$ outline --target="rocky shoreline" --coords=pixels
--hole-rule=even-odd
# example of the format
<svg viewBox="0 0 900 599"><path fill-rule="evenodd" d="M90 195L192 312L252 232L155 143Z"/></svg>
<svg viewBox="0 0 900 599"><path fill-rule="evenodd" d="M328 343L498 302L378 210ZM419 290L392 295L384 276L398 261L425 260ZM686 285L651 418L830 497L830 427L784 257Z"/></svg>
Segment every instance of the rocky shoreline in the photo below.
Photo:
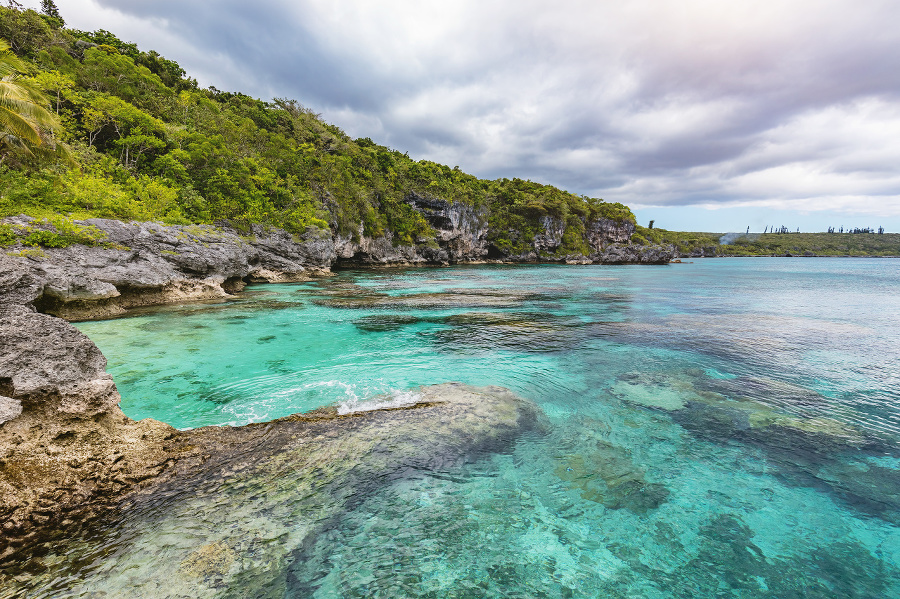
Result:
<svg viewBox="0 0 900 599"><path fill-rule="evenodd" d="M435 229L436 237L412 246L394 245L390 234L377 238L366 237L361 230L356 236L344 236L310 226L301 236L255 225L243 233L227 225L166 225L152 222L130 223L101 219L79 220L78 225L90 227L103 242L93 246L75 244L62 248L37 248L16 244L0 254L0 304L30 305L39 311L71 320L113 317L132 307L225 297L242 289L247 283L303 281L341 267L417 266L477 263L658 264L665 264L677 255L672 246L642 246L628 243L635 225L602 219L590 223L584 238L591 253L559 255L564 227L550 216L540 220L544 231L534 236L530 252L508 255L489 243L486 216L463 204L423 198L413 198L414 205ZM7 224L20 227L45 227L27 216L4 219Z"/></svg>

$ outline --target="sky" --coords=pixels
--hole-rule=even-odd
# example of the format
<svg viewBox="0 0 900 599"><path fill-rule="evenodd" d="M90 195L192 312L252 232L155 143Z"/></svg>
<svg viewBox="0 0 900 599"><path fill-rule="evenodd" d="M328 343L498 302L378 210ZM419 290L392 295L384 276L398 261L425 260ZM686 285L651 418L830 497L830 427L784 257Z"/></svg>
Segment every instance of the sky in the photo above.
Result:
<svg viewBox="0 0 900 599"><path fill-rule="evenodd" d="M354 137L367 137L417 158L433 160L485 178L520 177L631 206L641 223L674 230L757 231L772 225L807 231L824 231L828 226L877 227L900 233L900 2L893 0L581 0L253 0L55 0L69 27L107 30L176 61L203 85L263 98L293 97ZM22 3L37 9L39 0Z"/></svg>

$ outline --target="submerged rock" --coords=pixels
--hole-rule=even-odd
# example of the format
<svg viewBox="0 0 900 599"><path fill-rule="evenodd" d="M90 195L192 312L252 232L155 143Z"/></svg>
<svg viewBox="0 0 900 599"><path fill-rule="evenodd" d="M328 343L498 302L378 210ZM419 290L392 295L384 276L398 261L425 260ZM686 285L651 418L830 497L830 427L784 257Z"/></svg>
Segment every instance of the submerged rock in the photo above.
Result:
<svg viewBox="0 0 900 599"><path fill-rule="evenodd" d="M757 401L776 407L781 406L808 406L812 407L821 406L826 403L826 399L814 390L795 384L763 377L742 376L732 379L719 379L711 378L706 380L706 386L713 391L736 398Z"/></svg>
<svg viewBox="0 0 900 599"><path fill-rule="evenodd" d="M616 337L630 343L642 345L655 345L697 352L742 362L766 365L777 362L788 368L795 364L802 365L804 352L825 349L845 349L856 344L863 346L875 333L875 329L839 321L800 317L751 314L676 314L659 319L635 323L609 323L598 327L597 334Z"/></svg>
<svg viewBox="0 0 900 599"><path fill-rule="evenodd" d="M701 391L696 388L691 380L675 376L656 373L629 372L620 376L610 389L612 395L627 402L647 407L669 412L677 411L686 408L689 402L716 398L710 393L704 398Z"/></svg>
<svg viewBox="0 0 900 599"><path fill-rule="evenodd" d="M646 481L644 470L633 464L628 450L598 439L593 452L583 454L562 456L554 473L570 487L580 489L581 498L601 504L610 509L626 509L637 514L643 514L658 507L667 501L670 492L663 484Z"/></svg>
<svg viewBox="0 0 900 599"><path fill-rule="evenodd" d="M889 446L852 425L831 417L824 410L826 400L812 390L795 385L758 377L740 377L732 379L713 379L702 375L702 370L675 374L626 373L609 388L612 395L628 403L671 414L673 420L698 437L722 443L742 442L761 449L774 458L772 462L779 470L782 479L796 485L817 488L832 494L857 510L895 523L900 517L900 476L895 470L860 460L868 456L897 455L896 446Z"/></svg>
<svg viewBox="0 0 900 599"><path fill-rule="evenodd" d="M696 372L671 374L633 372L621 375L610 388L611 394L626 402L675 414L678 420L688 426L713 435L756 437L763 439L780 431L784 434L794 433L808 442L819 440L814 444L829 448L857 449L869 442L863 433L854 427L816 411L807 414L783 411L784 408L810 405L820 409L825 399L812 390L796 385L759 377L740 377L732 379L712 379Z"/></svg>

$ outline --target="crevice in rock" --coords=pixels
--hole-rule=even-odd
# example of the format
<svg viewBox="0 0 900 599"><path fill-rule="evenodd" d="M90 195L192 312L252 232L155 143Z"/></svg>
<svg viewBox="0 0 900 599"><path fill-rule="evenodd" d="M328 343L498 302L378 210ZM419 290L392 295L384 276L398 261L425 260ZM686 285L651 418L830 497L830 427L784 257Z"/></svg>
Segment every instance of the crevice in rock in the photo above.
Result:
<svg viewBox="0 0 900 599"><path fill-rule="evenodd" d="M245 281L243 277L237 276L233 276L226 279L221 286L224 291L229 294L236 294L243 290L247 283Z"/></svg>

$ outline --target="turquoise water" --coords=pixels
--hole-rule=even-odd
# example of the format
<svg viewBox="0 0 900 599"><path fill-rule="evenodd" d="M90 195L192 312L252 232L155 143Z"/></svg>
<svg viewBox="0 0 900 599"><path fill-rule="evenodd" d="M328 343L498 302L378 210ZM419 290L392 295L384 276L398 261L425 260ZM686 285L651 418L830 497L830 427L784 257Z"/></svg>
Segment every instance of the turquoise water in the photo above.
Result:
<svg viewBox="0 0 900 599"><path fill-rule="evenodd" d="M465 266L435 269L347 271L305 284L253 286L239 300L152 309L123 319L78 324L103 350L123 398L122 409L133 418L153 417L180 428L264 421L331 403L348 410L363 402L402 403L414 387L450 381L504 386L537 403L547 418L546 430L521 438L512 450L441 470L400 477L376 486L307 544L282 546L289 565L271 576L286 580L289 597L900 597L900 262L886 259L720 259L665 266ZM108 564L72 587L67 596L115 596L117 581ZM220 596L257 596L249 582Z"/></svg>

